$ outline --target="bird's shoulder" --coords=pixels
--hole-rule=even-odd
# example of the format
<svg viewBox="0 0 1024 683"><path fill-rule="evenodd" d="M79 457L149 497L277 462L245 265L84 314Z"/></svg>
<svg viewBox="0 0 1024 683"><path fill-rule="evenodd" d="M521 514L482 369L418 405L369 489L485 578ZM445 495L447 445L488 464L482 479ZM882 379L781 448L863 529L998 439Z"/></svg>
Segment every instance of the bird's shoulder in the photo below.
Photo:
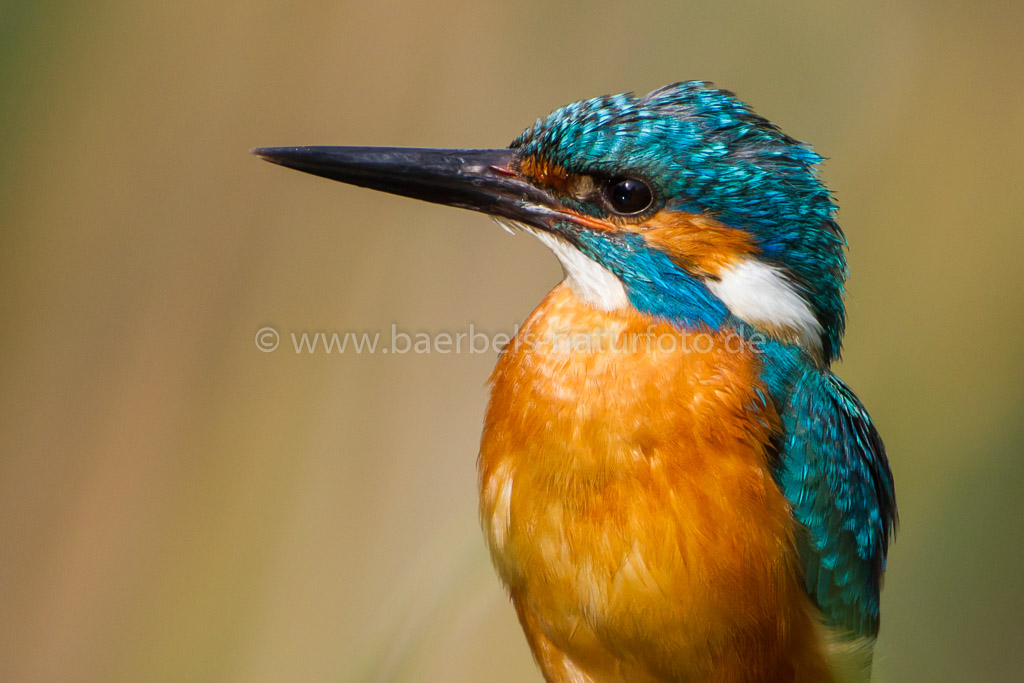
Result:
<svg viewBox="0 0 1024 683"><path fill-rule="evenodd" d="M847 635L874 637L878 630L880 589L888 545L897 518L893 481L883 443L864 405L844 382L828 369L810 363L790 362L784 372L775 367L775 378L769 369L767 380L779 411L781 434L776 447L774 471L778 485L792 507L792 512L800 527L797 540L807 591L822 611L828 625Z"/></svg>

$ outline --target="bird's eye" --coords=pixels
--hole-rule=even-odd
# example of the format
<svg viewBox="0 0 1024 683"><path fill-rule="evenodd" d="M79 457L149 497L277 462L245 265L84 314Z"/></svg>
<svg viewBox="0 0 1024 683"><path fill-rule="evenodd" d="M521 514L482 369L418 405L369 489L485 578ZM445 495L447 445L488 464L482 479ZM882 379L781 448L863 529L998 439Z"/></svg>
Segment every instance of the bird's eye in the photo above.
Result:
<svg viewBox="0 0 1024 683"><path fill-rule="evenodd" d="M650 206L653 200L653 193L647 184L635 178L615 178L606 183L604 190L604 196L612 210L620 214L634 214L642 212Z"/></svg>

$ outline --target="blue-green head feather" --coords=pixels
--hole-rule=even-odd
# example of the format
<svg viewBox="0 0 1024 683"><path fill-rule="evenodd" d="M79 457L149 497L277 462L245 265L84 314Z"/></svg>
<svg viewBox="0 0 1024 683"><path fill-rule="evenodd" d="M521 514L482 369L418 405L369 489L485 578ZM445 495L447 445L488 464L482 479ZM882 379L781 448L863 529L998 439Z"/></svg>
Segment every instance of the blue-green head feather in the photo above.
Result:
<svg viewBox="0 0 1024 683"><path fill-rule="evenodd" d="M652 187L659 208L707 215L730 227L746 231L760 251L758 259L781 270L814 313L821 328L821 354L826 364L839 355L845 323L843 287L847 273L844 235L833 217L838 207L815 169L822 158L805 144L791 138L728 91L712 88L709 83L693 81L669 85L642 96L625 94L595 98L570 104L537 121L510 145L518 157L541 159L570 173L611 177L634 176L642 179ZM598 208L568 198L566 202L585 214L597 212Z"/></svg>

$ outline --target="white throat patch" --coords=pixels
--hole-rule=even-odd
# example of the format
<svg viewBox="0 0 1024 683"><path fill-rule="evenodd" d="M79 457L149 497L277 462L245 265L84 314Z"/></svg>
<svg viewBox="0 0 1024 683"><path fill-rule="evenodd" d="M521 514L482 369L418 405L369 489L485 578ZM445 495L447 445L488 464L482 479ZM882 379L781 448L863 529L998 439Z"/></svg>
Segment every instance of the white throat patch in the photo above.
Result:
<svg viewBox="0 0 1024 683"><path fill-rule="evenodd" d="M727 306L733 315L757 328L800 345L814 357L820 359L822 354L821 326L813 312L783 270L751 258L745 258L719 271L717 280L709 279L704 281L709 290ZM500 225L510 232L518 230L530 233L551 249L562 265L566 281L584 302L601 310L610 311L631 306L625 287L619 278L561 237L516 221L494 218Z"/></svg>
<svg viewBox="0 0 1024 683"><path fill-rule="evenodd" d="M736 317L756 327L763 327L773 332L792 335L798 343L816 357L820 358L822 350L821 341L822 328L807 302L801 297L783 271L754 259L746 258L724 268L718 274L719 280L705 280L707 288L724 303Z"/></svg>
<svg viewBox="0 0 1024 683"><path fill-rule="evenodd" d="M592 259L585 255L563 238L516 221L494 218L497 222L507 229L512 228L522 230L535 236L552 251L561 263L566 281L577 295L586 303L601 310L610 311L624 308L630 305L624 285L618 277Z"/></svg>

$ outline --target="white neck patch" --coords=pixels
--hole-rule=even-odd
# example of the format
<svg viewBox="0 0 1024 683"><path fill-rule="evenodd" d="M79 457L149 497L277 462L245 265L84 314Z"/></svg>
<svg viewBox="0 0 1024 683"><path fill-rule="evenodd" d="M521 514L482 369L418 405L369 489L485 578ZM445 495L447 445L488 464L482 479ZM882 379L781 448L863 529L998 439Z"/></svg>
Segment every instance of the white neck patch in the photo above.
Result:
<svg viewBox="0 0 1024 683"><path fill-rule="evenodd" d="M800 345L816 357L820 358L822 351L821 340L822 328L810 307L795 289L792 283L781 269L768 265L755 259L745 258L720 270L718 280L705 280L707 288L724 303L736 317L756 327L765 327L776 332L787 331L793 334Z"/></svg>
<svg viewBox="0 0 1024 683"><path fill-rule="evenodd" d="M551 250L561 263L566 281L577 295L586 303L601 310L610 311L625 308L630 305L627 293L621 280L608 270L581 252L566 240L551 233L537 229L522 223L495 218L497 222L507 229L514 228L528 232L536 237Z"/></svg>
<svg viewBox="0 0 1024 683"><path fill-rule="evenodd" d="M798 292L783 270L751 258L745 258L719 271L717 280L704 280L707 288L728 307L732 314L756 328L766 328L771 333L790 336L815 358L822 358L822 328L810 307ZM619 278L561 237L516 221L494 218L500 225L511 232L521 230L534 235L554 253L562 265L566 281L584 302L601 310L609 311L630 307L625 287Z"/></svg>

